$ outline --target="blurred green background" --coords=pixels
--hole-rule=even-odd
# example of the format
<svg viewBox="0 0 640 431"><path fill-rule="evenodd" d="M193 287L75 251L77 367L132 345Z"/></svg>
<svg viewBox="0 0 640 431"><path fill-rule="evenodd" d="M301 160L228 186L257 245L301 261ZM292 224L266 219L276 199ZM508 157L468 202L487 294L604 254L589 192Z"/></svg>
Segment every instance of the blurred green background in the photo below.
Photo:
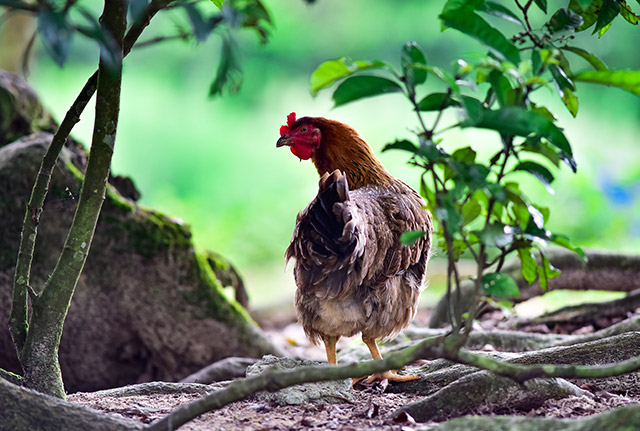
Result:
<svg viewBox="0 0 640 431"><path fill-rule="evenodd" d="M293 277L290 269L285 273L283 255L294 226L296 214L316 195L318 175L310 162L300 162L285 149L275 149L278 130L291 110L299 115L326 116L348 123L360 132L392 173L417 188L419 171L407 165L405 153L379 153L384 144L396 138L408 137L417 120L400 94L378 97L333 109L329 91L311 97L308 83L311 72L323 61L347 55L354 59L381 59L397 64L401 45L413 39L425 50L429 63L447 68L460 57L470 59L484 48L453 30L442 31L437 16L445 1L320 0L310 5L300 0L264 0L276 24L268 44L262 47L254 33L237 33L244 71L244 84L240 94L211 99L206 96L217 66L221 42L215 34L204 43L173 41L133 51L125 61L121 114L112 173L131 177L143 195L140 203L181 219L191 226L198 245L218 252L229 258L245 276L253 306L292 299ZM524 188L535 202L551 208L550 228L570 236L577 246L640 253L640 99L619 89L583 84L579 86L580 109L577 119L572 118L551 88L539 92L538 101L554 111L574 148L579 170L575 176L564 166L554 182L555 194L550 196L543 187L523 176ZM29 80L59 120L96 66L96 46L75 37L68 65L59 70L36 41ZM619 18L601 40L589 34L581 35L573 44L594 50L612 69L640 68L640 31ZM501 144L496 133L469 130L444 134L447 148L471 145L481 154L487 154ZM174 32L177 22L186 23L185 11L180 10L158 15L141 40ZM91 106L72 134L88 145L93 121ZM445 265L436 257L430 265L433 274ZM566 6L567 1L549 1L549 9ZM533 21L541 25L542 14L533 14ZM432 77L427 89L438 87ZM442 124L453 123L454 112ZM202 7L216 7L204 1Z"/></svg>

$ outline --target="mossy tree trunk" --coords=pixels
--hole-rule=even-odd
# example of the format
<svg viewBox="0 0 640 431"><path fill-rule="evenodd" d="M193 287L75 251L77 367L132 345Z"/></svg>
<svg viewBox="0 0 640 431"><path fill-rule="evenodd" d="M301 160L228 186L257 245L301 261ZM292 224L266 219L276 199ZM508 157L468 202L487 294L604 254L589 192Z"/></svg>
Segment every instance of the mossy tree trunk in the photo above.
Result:
<svg viewBox="0 0 640 431"><path fill-rule="evenodd" d="M95 229L104 199L116 134L119 111L122 70L122 54L115 59L106 60L110 54L102 51L100 60L98 78L95 121L90 154L85 177L74 218L62 251L54 270L40 293L31 291L25 279L20 292L15 292L12 314L12 327L19 329L12 331L24 373L23 385L38 391L63 398L65 394L58 359L58 348L62 334L62 330L71 299L88 254ZM121 47L126 26L126 0L106 0L101 21L104 32L109 33ZM27 325L26 292L31 292L32 316Z"/></svg>

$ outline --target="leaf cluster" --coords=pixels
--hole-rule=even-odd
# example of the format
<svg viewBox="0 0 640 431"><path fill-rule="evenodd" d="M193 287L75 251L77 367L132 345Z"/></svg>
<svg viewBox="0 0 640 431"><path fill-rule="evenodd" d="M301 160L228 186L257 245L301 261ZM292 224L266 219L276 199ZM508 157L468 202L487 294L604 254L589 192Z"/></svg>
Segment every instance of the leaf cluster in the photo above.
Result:
<svg viewBox="0 0 640 431"><path fill-rule="evenodd" d="M552 88L574 118L579 108L577 93L579 82L589 82L618 87L640 96L640 71L612 70L591 51L572 45L574 34L594 27L593 33L602 37L619 14L631 24L638 24L638 17L625 1L603 0L584 1L570 0L567 7L550 12L546 0L512 1L509 5L490 0L448 0L439 16L444 29L454 29L477 41L488 50L485 54L475 56L471 62L459 59L451 70L430 64L425 53L415 42L408 42L400 50L399 67L380 60L354 60L344 57L322 63L312 74L310 85L312 94L334 85L333 100L338 106L368 97L394 92L402 94L414 109L420 126L413 137L388 143L383 149L407 152L411 164L421 168L420 191L438 222L438 237L449 261L448 287L460 285L457 263L462 255L473 257L477 264L476 287L488 295L500 298L516 297L519 293L515 280L499 272L506 257L515 253L522 263L522 276L530 283L537 281L546 289L549 280L559 274L544 255L544 248L550 244L568 248L583 256L582 250L573 246L567 238L548 230L549 210L530 199L520 185L521 175L530 175L551 192L556 173L563 164L575 172L577 168L572 147L552 112L536 100L536 92L543 88ZM449 151L445 150L443 133L453 128L490 130L496 133L496 145L489 158L481 159L472 145ZM547 16L540 28L531 26L529 16L533 5ZM458 121L443 128L441 124L447 110L455 110ZM408 232L400 239L405 245L415 242L424 232ZM575 60L586 61L590 69L574 73ZM486 19L490 16L496 18L511 25L495 26ZM439 91L427 91L425 83L436 80ZM432 124L427 127L427 118L432 118Z"/></svg>
<svg viewBox="0 0 640 431"><path fill-rule="evenodd" d="M242 70L233 33L238 29L249 29L256 32L261 42L266 43L272 23L270 14L261 0L127 0L130 28L137 26L145 26L151 12L163 9L174 12L176 18L176 28L172 34L156 37L150 40L140 42L135 46L140 47L175 39L200 43L205 41L216 31L222 39L222 47L220 53L220 61L209 92L212 96L221 94L225 90L234 93L240 89L242 82ZM114 65L121 49L110 34L103 29L93 11L79 4L77 0L56 1L50 0L0 0L0 6L5 6L9 12L13 10L25 10L33 13L37 20L37 33L33 34L30 50L37 34L40 38L46 51L59 67L63 67L68 59L73 38L78 34L95 42L99 45L106 61Z"/></svg>

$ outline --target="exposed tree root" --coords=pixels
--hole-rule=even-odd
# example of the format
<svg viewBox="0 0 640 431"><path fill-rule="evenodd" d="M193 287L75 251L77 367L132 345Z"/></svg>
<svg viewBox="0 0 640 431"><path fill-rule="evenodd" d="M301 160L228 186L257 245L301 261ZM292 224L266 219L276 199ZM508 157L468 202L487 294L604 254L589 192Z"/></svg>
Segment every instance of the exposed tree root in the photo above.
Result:
<svg viewBox="0 0 640 431"><path fill-rule="evenodd" d="M589 393L563 379L536 379L528 381L521 385L511 379L503 377L498 377L487 371L473 373L459 379L422 400L410 403L397 410L395 414L406 412L420 422L433 421L442 421L449 418L474 413L484 410L495 411L517 409L530 409L538 407L549 399L558 399L573 395L584 395Z"/></svg>
<svg viewBox="0 0 640 431"><path fill-rule="evenodd" d="M604 413L577 419L566 419L512 416L467 416L451 420L443 423L416 428L417 431L467 431L471 430L478 431L604 431L624 431L640 429L640 405L631 405L617 408Z"/></svg>
<svg viewBox="0 0 640 431"><path fill-rule="evenodd" d="M163 394L199 394L204 395L221 389L227 386L229 382L219 382L214 384L208 385L196 383L183 383L161 382L148 382L109 389L93 392L94 396L105 397L120 397L146 395Z"/></svg>
<svg viewBox="0 0 640 431"><path fill-rule="evenodd" d="M125 431L140 430L144 428L141 423L131 420L104 414L88 408L75 405L54 397L49 396L11 384L3 379L0 380L0 429L4 430L71 431Z"/></svg>
<svg viewBox="0 0 640 431"><path fill-rule="evenodd" d="M546 324L544 325L563 324L571 324L582 325L591 324L597 327L603 326L602 321L608 322L607 318L623 316L640 308L640 288L631 292L624 297L610 301L598 303L589 303L565 307L553 312L531 319L519 319L515 321L515 327L520 328L531 325Z"/></svg>
<svg viewBox="0 0 640 431"><path fill-rule="evenodd" d="M576 253L564 250L554 250L546 254L552 265L562 271L561 275L549 281L549 290L567 289L572 290L601 290L631 292L640 288L640 256L619 254L596 251L586 251L588 261L584 263ZM502 272L508 274L515 279L520 289L520 296L514 301L521 302L544 293L537 282L530 286L523 278L520 271L520 264L518 260L513 260L502 267ZM430 327L440 327L448 322L448 307L445 295L435 307L429 323ZM473 298L474 286L473 282L468 281L461 284L462 309L467 309Z"/></svg>
<svg viewBox="0 0 640 431"><path fill-rule="evenodd" d="M186 377L179 382L182 383L196 383L207 384L220 381L228 380L239 377L244 377L248 366L256 363L259 359L235 357L230 357L214 363L202 369L197 372Z"/></svg>

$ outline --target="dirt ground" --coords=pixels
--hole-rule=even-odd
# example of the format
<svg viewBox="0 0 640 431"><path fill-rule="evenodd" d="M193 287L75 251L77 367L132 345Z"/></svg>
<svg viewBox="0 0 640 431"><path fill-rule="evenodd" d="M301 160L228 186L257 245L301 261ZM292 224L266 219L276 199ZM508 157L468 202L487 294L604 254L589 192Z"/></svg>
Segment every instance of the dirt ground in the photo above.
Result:
<svg viewBox="0 0 640 431"><path fill-rule="evenodd" d="M353 392L353 400L339 398L330 403L321 402L299 406L281 406L262 402L254 397L231 404L221 409L206 414L180 428L186 431L220 430L225 431L288 431L308 429L348 431L355 430L386 430L409 431L420 428L424 429L429 424L418 424L405 414L399 416L393 415L396 409L409 402L423 398L423 396L410 393L391 393L379 384L367 387L357 385ZM113 397L97 396L91 393L76 393L69 396L69 401L112 414L130 418L145 423L149 423L167 414L173 409L198 397L194 394L177 394ZM623 405L640 403L640 390L631 390L625 393L612 393L601 391L587 383L581 387L593 393L594 397L590 398L585 396L546 401L543 405L530 410L508 411L476 411L481 415L504 414L566 418L575 418L600 413ZM291 324L284 327L271 327L267 333L292 356L299 356L308 359L323 359L325 349L310 345L297 325ZM486 328L496 325L501 317L495 314L486 318L481 325ZM590 328L553 328L555 332L588 332ZM427 322L428 312L423 312L418 319L418 324ZM358 340L345 340L343 346Z"/></svg>

